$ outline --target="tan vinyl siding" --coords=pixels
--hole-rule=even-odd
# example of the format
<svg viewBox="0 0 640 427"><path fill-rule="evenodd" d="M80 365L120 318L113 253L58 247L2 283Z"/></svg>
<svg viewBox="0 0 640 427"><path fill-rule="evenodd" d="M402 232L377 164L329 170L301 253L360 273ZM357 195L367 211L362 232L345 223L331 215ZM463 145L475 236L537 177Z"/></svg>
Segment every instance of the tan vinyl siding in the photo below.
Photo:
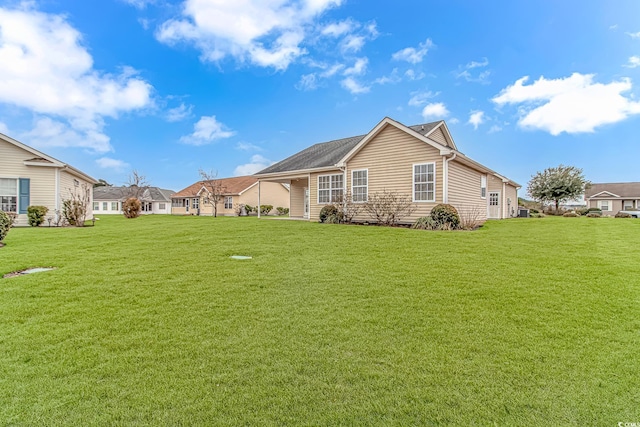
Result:
<svg viewBox="0 0 640 427"><path fill-rule="evenodd" d="M55 214L56 205L55 200L56 189L55 182L55 176L56 168L44 166L25 166L23 161L33 158L33 154L3 140L0 140L0 178L10 178L14 179L23 178L30 178L30 205L37 205L46 206L51 214ZM27 225L27 214L22 214L17 217L16 225Z"/></svg>
<svg viewBox="0 0 640 427"><path fill-rule="evenodd" d="M315 173L310 174L309 184L310 192L310 209L309 220L315 222L319 221L319 217L320 211L325 204L318 204L318 176L322 175L339 174L344 172L337 170L333 172L329 172Z"/></svg>
<svg viewBox="0 0 640 427"><path fill-rule="evenodd" d="M84 192L88 192L89 199L87 205L87 210L86 219L93 219L93 186L88 182L65 171L61 171L59 175L60 183L60 209L62 209L62 204L63 200L70 199L72 194L74 194L78 197L82 197ZM108 207L110 208L110 203Z"/></svg>
<svg viewBox="0 0 640 427"><path fill-rule="evenodd" d="M308 187L308 183L306 179L302 179L298 180L292 180L290 187L290 216L295 217L302 218L304 215L304 191L305 187Z"/></svg>
<svg viewBox="0 0 640 427"><path fill-rule="evenodd" d="M518 214L517 209L518 207L517 188L506 183L505 188L506 193L505 204L505 214L504 218L508 218L517 216ZM509 199L511 203L509 205Z"/></svg>
<svg viewBox="0 0 640 427"><path fill-rule="evenodd" d="M275 214L275 209L277 207L289 208L290 199L289 198L289 192L281 183L273 182L263 182L260 183L260 204L265 205L272 205L274 208L273 214ZM234 196L234 205L238 199L238 203L247 204L253 206L257 206L258 202L258 185L256 185L247 190L240 196Z"/></svg>
<svg viewBox="0 0 640 427"><path fill-rule="evenodd" d="M437 149L394 127L389 125L364 146L347 164L348 169L346 186L351 189L351 170L368 169L368 196L385 190L393 191L413 199L413 164L435 163L435 202L420 202L414 203L417 209L410 217L404 218L402 222L411 222L419 217L427 215L435 205L442 202L443 176L442 157ZM315 187L311 194L313 201L317 200L317 191ZM362 214L355 219L360 220L371 220ZM317 186L317 177L312 180L312 186ZM319 208L318 211L312 219L318 218Z"/></svg>
<svg viewBox="0 0 640 427"><path fill-rule="evenodd" d="M441 128L438 128L430 134L429 134L428 138L441 144L446 146L450 146L449 145L443 132Z"/></svg>
<svg viewBox="0 0 640 427"><path fill-rule="evenodd" d="M459 211L460 215L464 215L476 217L481 221L487 220L487 199L481 197L481 177L483 174L477 171L455 161L450 161L448 165L449 169L449 180L448 201L452 205Z"/></svg>

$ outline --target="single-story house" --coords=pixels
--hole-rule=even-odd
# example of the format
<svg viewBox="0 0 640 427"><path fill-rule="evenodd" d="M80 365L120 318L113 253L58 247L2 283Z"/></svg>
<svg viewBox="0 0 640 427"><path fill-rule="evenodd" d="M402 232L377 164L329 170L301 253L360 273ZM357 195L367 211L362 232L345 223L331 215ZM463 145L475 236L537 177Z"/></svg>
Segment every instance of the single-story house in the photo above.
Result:
<svg viewBox="0 0 640 427"><path fill-rule="evenodd" d="M248 205L255 207L259 204L276 207L289 208L289 187L280 183L269 183L258 188L258 179L249 175L230 178L223 178L214 180L215 188L219 188L222 196L218 202L217 215L228 216L236 215L240 205ZM199 181L172 195L172 215L199 215L208 216L213 215L213 204L209 201L212 191L211 184ZM259 197L258 191L262 192Z"/></svg>
<svg viewBox="0 0 640 427"><path fill-rule="evenodd" d="M122 214L122 202L135 193L127 186L117 187L102 186L94 188L93 193L93 210L95 214ZM173 190L163 189L156 187L148 187L140 190L140 194L138 197L142 205L142 214L171 214L171 196L175 193Z"/></svg>
<svg viewBox="0 0 640 427"><path fill-rule="evenodd" d="M517 190L522 186L464 155L458 149L444 121L408 126L389 118L384 118L368 134L316 144L266 168L254 175L261 185L274 182L290 184L290 216L318 221L320 211L324 205L339 201L346 194L350 194L354 203L366 203L371 194L389 191L411 198L416 210L402 222L412 222L420 217L428 215L434 206L441 203L453 204L462 214L472 215L479 220L509 218L517 215ZM364 221L371 220L361 213L354 219Z"/></svg>
<svg viewBox="0 0 640 427"><path fill-rule="evenodd" d="M45 154L4 134L0 134L0 210L17 214L15 225L22 226L28 225L27 208L32 205L45 206L50 210L47 215L56 221L61 218L63 201L76 197L85 200L87 204L87 210L86 219L92 219L92 187L96 180L83 172L63 162Z"/></svg>
<svg viewBox="0 0 640 427"><path fill-rule="evenodd" d="M640 182L628 182L626 183L592 183L590 188L586 189L584 197L588 208L598 208L602 210L603 215L613 215L622 210L640 210Z"/></svg>

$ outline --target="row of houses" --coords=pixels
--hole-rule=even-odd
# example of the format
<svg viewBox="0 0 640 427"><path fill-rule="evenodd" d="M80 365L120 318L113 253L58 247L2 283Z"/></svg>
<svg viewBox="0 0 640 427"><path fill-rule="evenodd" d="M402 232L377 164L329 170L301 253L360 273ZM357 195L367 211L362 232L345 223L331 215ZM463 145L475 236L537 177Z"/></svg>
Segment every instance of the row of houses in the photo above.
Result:
<svg viewBox="0 0 640 427"><path fill-rule="evenodd" d="M518 183L464 155L458 148L445 122L441 121L408 126L389 118L385 118L365 134L316 144L266 168L254 175L215 180L223 190L217 205L217 215L236 215L242 205L269 205L290 209L290 217L316 221L322 207L349 197L353 203L366 203L373 194L390 191L410 197L416 209L408 221L427 215L437 203L450 203L462 212L472 212L479 220L511 218L517 215ZM5 135L0 134L0 210L17 213L17 225L27 224L26 211L28 205L44 205L56 216L61 210L62 202L73 194L84 194L88 202L88 219L95 214L118 214L122 212L122 202L129 195L127 187L94 187L95 179L75 168ZM139 196L144 214L212 215L214 197L207 182L199 181L177 192L155 187L146 188ZM585 196L588 206L601 208L606 215L624 209L640 208L640 183L594 184ZM367 220L363 216L355 220Z"/></svg>

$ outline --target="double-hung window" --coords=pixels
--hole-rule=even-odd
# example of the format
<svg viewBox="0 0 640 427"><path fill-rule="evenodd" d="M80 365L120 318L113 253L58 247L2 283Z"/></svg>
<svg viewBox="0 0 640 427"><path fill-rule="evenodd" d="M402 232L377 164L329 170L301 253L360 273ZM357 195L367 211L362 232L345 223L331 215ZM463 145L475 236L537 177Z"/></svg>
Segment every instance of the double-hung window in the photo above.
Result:
<svg viewBox="0 0 640 427"><path fill-rule="evenodd" d="M0 210L7 212L12 212L17 213L17 206L18 186L17 184L18 180L16 179L0 178Z"/></svg>
<svg viewBox="0 0 640 427"><path fill-rule="evenodd" d="M417 164L413 165L413 202L435 202L435 163L426 163L424 164Z"/></svg>
<svg viewBox="0 0 640 427"><path fill-rule="evenodd" d="M610 201L608 200L601 200L597 202L598 207L603 211L610 211Z"/></svg>
<svg viewBox="0 0 640 427"><path fill-rule="evenodd" d="M352 170L352 198L353 202L367 202L368 198L368 170Z"/></svg>
<svg viewBox="0 0 640 427"><path fill-rule="evenodd" d="M99 209L99 202L93 202L93 209L94 211L98 211Z"/></svg>
<svg viewBox="0 0 640 427"><path fill-rule="evenodd" d="M224 209L232 209L233 207L233 197L231 196L225 196L224 203Z"/></svg>
<svg viewBox="0 0 640 427"><path fill-rule="evenodd" d="M107 211L108 209L108 202L102 202L102 209L103 211Z"/></svg>
<svg viewBox="0 0 640 427"><path fill-rule="evenodd" d="M113 211L117 211L119 210L118 206L118 202L111 202L111 210Z"/></svg>
<svg viewBox="0 0 640 427"><path fill-rule="evenodd" d="M324 175L318 177L318 203L323 204L335 203L341 201L344 193L344 176L341 174L337 174L333 175Z"/></svg>

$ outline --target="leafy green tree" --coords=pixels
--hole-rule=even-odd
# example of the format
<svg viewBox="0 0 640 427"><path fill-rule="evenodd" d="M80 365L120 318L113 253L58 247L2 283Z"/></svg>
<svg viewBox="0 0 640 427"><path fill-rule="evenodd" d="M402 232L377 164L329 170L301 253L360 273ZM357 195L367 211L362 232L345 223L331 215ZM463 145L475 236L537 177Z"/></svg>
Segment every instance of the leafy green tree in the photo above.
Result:
<svg viewBox="0 0 640 427"><path fill-rule="evenodd" d="M527 192L533 199L544 204L547 203L554 203L557 212L559 209L559 205L564 202L579 196L591 185L589 181L585 179L582 169L572 166L559 165L558 167L547 168L542 172L537 172L528 183Z"/></svg>

